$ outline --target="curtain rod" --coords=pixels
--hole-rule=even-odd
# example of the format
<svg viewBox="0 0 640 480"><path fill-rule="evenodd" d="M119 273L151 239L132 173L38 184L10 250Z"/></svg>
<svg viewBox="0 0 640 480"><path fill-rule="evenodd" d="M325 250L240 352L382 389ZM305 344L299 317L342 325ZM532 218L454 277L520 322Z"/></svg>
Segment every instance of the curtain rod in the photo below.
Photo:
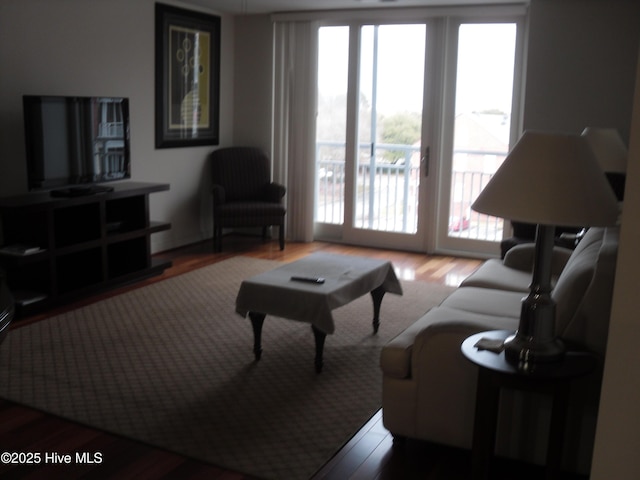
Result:
<svg viewBox="0 0 640 480"><path fill-rule="evenodd" d="M471 16L475 17L504 16L512 16L525 15L530 1L501 5L475 5L440 7L423 7L354 9L316 11L307 11L275 13L270 16L273 22L304 21L347 21L351 20L366 21L373 21L416 20L420 18L428 18L448 16Z"/></svg>

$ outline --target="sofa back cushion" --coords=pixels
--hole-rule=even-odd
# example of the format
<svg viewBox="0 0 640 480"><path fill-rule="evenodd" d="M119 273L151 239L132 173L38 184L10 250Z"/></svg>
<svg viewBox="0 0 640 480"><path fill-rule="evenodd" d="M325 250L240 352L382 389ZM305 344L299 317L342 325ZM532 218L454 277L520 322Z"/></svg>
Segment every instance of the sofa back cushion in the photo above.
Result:
<svg viewBox="0 0 640 480"><path fill-rule="evenodd" d="M566 340L578 343L600 353L604 354L611 302L617 252L619 228L615 227L607 228L591 227L570 258L561 274L553 291L552 295L556 303L556 333Z"/></svg>

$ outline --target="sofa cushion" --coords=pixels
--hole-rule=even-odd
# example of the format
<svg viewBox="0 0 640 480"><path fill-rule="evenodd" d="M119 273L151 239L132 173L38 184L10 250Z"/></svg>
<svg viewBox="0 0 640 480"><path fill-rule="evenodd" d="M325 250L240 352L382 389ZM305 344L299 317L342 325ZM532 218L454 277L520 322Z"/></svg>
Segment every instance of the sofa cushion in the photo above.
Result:
<svg viewBox="0 0 640 480"><path fill-rule="evenodd" d="M590 228L569 259L552 292L552 296L556 303L556 332L561 336L576 312L594 275L605 229L601 228Z"/></svg>
<svg viewBox="0 0 640 480"><path fill-rule="evenodd" d="M460 287L477 287L489 289L496 289L520 292L527 292L531 283L532 277L532 271L528 271L505 267L502 260L496 259L490 259L485 262L461 283Z"/></svg>
<svg viewBox="0 0 640 480"><path fill-rule="evenodd" d="M526 293L476 287L465 287L459 288L450 294L441 304L441 306L455 309L482 315L494 315L500 317L520 318L522 300L526 295Z"/></svg>
<svg viewBox="0 0 640 480"><path fill-rule="evenodd" d="M606 347L615 276L619 238L619 227L610 227L594 233L601 233L601 240L585 248L585 253L580 257L579 262L573 262L562 277L553 293L554 298L558 304L556 330L559 336L569 341L578 343L600 354L604 354ZM589 257L593 257L594 254L598 255L591 266L587 264ZM582 297L576 298L578 288L583 290Z"/></svg>
<svg viewBox="0 0 640 480"><path fill-rule="evenodd" d="M490 259L485 262L461 283L462 287L471 286L521 292L529 292L532 279L532 275L535 252L535 244L530 243L516 246L509 250L503 260L495 259ZM551 286L554 287L562 271L573 253L573 250L561 247L554 247L552 259L551 277Z"/></svg>

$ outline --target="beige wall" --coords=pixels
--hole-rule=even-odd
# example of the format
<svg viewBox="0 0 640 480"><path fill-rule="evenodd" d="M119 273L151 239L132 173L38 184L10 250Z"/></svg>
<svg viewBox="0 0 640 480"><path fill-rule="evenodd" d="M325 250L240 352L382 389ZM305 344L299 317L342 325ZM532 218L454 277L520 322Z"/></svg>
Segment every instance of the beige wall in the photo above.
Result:
<svg viewBox="0 0 640 480"><path fill-rule="evenodd" d="M273 86L272 82L273 48L272 44L273 32L273 25L269 15L252 15L241 17L237 17L235 27L235 56L236 60L234 81L237 93L234 103L235 126L234 131L234 143L238 145L245 145L258 147L267 152L271 152L272 96Z"/></svg>
<svg viewBox="0 0 640 480"><path fill-rule="evenodd" d="M206 157L213 147L172 148L156 150L154 144L154 0L1 0L0 5L0 149L0 196L22 193L27 189L21 96L27 94L124 96L130 98L132 169L133 180L171 183L171 191L150 196L152 219L171 222L173 229L152 236L154 251L162 250L197 241L211 236L210 203ZM220 132L221 144L231 144L233 137L233 94L234 57L233 52L234 18L222 14L222 30ZM164 3L195 9L174 1Z"/></svg>
<svg viewBox="0 0 640 480"><path fill-rule="evenodd" d="M620 131L624 139L628 139L631 115L631 103L635 82L635 65L640 37L640 3L635 0L532 0L530 8L530 27L527 54L526 84L524 108L524 128L580 133L587 126L599 126L614 127Z"/></svg>
<svg viewBox="0 0 640 480"><path fill-rule="evenodd" d="M603 387L593 459L591 480L636 480L640 478L640 415L638 411L640 404L640 375L636 369L640 363L640 314L638 310L638 295L640 291L640 253L638 249L640 242L640 189L632 187L640 183L640 56L638 64L627 176L627 187L625 193L625 202L616 280Z"/></svg>

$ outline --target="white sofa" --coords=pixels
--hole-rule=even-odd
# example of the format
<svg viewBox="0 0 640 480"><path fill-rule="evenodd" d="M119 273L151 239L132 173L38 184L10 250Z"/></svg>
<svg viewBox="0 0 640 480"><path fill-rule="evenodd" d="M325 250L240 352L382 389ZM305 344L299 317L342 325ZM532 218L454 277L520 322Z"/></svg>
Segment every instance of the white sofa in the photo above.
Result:
<svg viewBox="0 0 640 480"><path fill-rule="evenodd" d="M476 393L477 368L461 355L460 346L465 337L478 332L499 329L516 330L522 301L530 284L533 244L515 246L503 260L492 259L485 262L437 307L432 309L385 346L381 353L381 366L383 374L383 423L397 438L408 437L469 449L471 445ZM600 360L598 372L573 383L570 413L566 434L563 465L565 469L583 474L589 471L595 428L603 359L605 351L617 252L619 228L591 228L574 251L558 248L554 252L553 297L557 304L556 333L569 344L575 343L596 353ZM550 400L544 396L507 391L502 394L498 424L496 454L543 465L545 459L547 431L550 413Z"/></svg>

